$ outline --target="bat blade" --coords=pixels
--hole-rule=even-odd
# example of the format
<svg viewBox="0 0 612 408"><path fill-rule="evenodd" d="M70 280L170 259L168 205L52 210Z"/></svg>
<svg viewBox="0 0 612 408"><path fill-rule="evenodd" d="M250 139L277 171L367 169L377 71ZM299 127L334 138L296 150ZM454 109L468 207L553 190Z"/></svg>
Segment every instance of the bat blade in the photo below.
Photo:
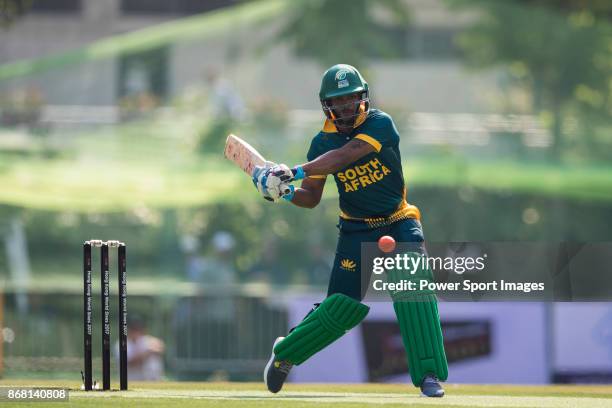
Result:
<svg viewBox="0 0 612 408"><path fill-rule="evenodd" d="M255 166L266 166L266 161L262 155L251 145L242 139L230 133L226 140L224 154L226 158L233 162L245 172L249 175L252 175Z"/></svg>

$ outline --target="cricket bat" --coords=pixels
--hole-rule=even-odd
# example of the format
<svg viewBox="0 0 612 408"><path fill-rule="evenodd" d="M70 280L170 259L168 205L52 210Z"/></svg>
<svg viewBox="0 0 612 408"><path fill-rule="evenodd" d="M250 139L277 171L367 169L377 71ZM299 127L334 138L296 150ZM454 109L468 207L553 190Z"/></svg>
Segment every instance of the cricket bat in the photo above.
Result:
<svg viewBox="0 0 612 408"><path fill-rule="evenodd" d="M250 176L252 176L254 168L257 166L266 166L266 161L262 155L257 150L244 140L232 134L227 137L224 152L225 157L234 163Z"/></svg>
<svg viewBox="0 0 612 408"><path fill-rule="evenodd" d="M270 166L272 163L265 160L264 158L255 148L245 141L237 136L231 134L227 136L224 152L225 157L234 163L250 176L252 176L255 166ZM290 191L289 187L286 187L285 194L289 193Z"/></svg>

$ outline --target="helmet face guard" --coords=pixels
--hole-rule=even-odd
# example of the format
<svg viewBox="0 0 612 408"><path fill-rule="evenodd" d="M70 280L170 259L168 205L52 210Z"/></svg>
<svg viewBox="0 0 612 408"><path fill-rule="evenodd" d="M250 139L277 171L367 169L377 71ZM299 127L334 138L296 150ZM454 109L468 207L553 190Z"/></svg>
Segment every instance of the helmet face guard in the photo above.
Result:
<svg viewBox="0 0 612 408"><path fill-rule="evenodd" d="M332 121L337 127L348 128L355 128L361 124L365 119L369 110L370 105L368 91L356 93L360 98L348 103L337 105L332 105L332 98L321 100L322 109L328 119ZM351 107L349 115L346 113Z"/></svg>

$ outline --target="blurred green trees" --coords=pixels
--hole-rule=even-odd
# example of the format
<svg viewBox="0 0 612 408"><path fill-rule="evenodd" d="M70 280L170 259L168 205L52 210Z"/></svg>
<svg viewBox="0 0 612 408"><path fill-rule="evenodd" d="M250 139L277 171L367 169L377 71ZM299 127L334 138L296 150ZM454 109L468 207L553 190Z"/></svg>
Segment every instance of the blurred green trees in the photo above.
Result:
<svg viewBox="0 0 612 408"><path fill-rule="evenodd" d="M409 11L404 2L400 0L380 0L375 2L366 0L303 0L294 2L290 16L278 35L280 39L289 43L297 54L312 58L325 67L340 63L346 63L360 67L364 66L367 57L374 55L383 58L397 57L400 53L402 44L389 41L389 37L386 33L388 28L407 26L409 19Z"/></svg>
<svg viewBox="0 0 612 408"><path fill-rule="evenodd" d="M121 239L127 243L130 279L134 282L164 282L187 279L186 263L188 255L181 246L186 237L193 237L200 243L196 254L207 258L213 254L213 237L217 231L228 231L236 241L232 256L239 283L250 283L267 277L270 283L312 283L325 284L330 268L324 270L323 278L311 276L317 262L324 260L331 262L335 251L337 231L335 226L338 215L336 199L325 199L315 210L308 211L284 204L271 204L262 199L254 202L227 202L191 208L163 210L144 208L118 213L76 213L0 207L0 221L18 216L24 223L35 284L59 280L78 288L79 282L75 277L81 266L81 243L87 239L96 238ZM502 191L491 191L475 188L413 187L410 192L413 202L422 210L426 239L431 242L462 241L609 241L612 237L609 226L612 214L609 203ZM275 271L265 271L269 276L253 273L253 267L267 257L271 257ZM9 278L6 255L0 252L0 283ZM495 220L495 222L474 222L474 220ZM0 231L7 226L0 223Z"/></svg>
<svg viewBox="0 0 612 408"><path fill-rule="evenodd" d="M600 159L609 159L612 155L612 144L609 137L600 138L605 132L609 133L610 119L612 112L612 26L609 21L612 14L612 3L608 1L591 1L587 2L571 0L558 1L520 0L451 0L450 4L463 9L479 11L480 17L461 35L460 44L465 51L468 64L479 69L500 66L506 68L512 79L512 85L526 89L530 95L532 111L541 115L551 130L553 137L551 157L559 160L568 150L588 146L588 154L601 154ZM579 139L572 140L570 132L564 131L568 127L573 127L572 135L581 135Z"/></svg>

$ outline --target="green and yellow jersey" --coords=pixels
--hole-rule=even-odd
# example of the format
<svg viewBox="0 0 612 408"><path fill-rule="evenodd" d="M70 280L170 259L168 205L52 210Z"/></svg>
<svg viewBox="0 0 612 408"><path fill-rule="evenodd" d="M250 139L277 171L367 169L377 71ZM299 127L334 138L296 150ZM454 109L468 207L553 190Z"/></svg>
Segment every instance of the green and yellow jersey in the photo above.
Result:
<svg viewBox="0 0 612 408"><path fill-rule="evenodd" d="M307 155L308 162L327 152L341 147L354 138L359 139L372 145L375 151L333 174L338 189L341 218L348 220L363 221L373 228L386 225L402 219L420 219L420 213L417 207L407 203L399 146L399 134L391 117L381 110L371 109L365 120L350 134L339 133L332 121L326 120L323 129L313 139ZM326 176L309 176L315 178L325 178Z"/></svg>

